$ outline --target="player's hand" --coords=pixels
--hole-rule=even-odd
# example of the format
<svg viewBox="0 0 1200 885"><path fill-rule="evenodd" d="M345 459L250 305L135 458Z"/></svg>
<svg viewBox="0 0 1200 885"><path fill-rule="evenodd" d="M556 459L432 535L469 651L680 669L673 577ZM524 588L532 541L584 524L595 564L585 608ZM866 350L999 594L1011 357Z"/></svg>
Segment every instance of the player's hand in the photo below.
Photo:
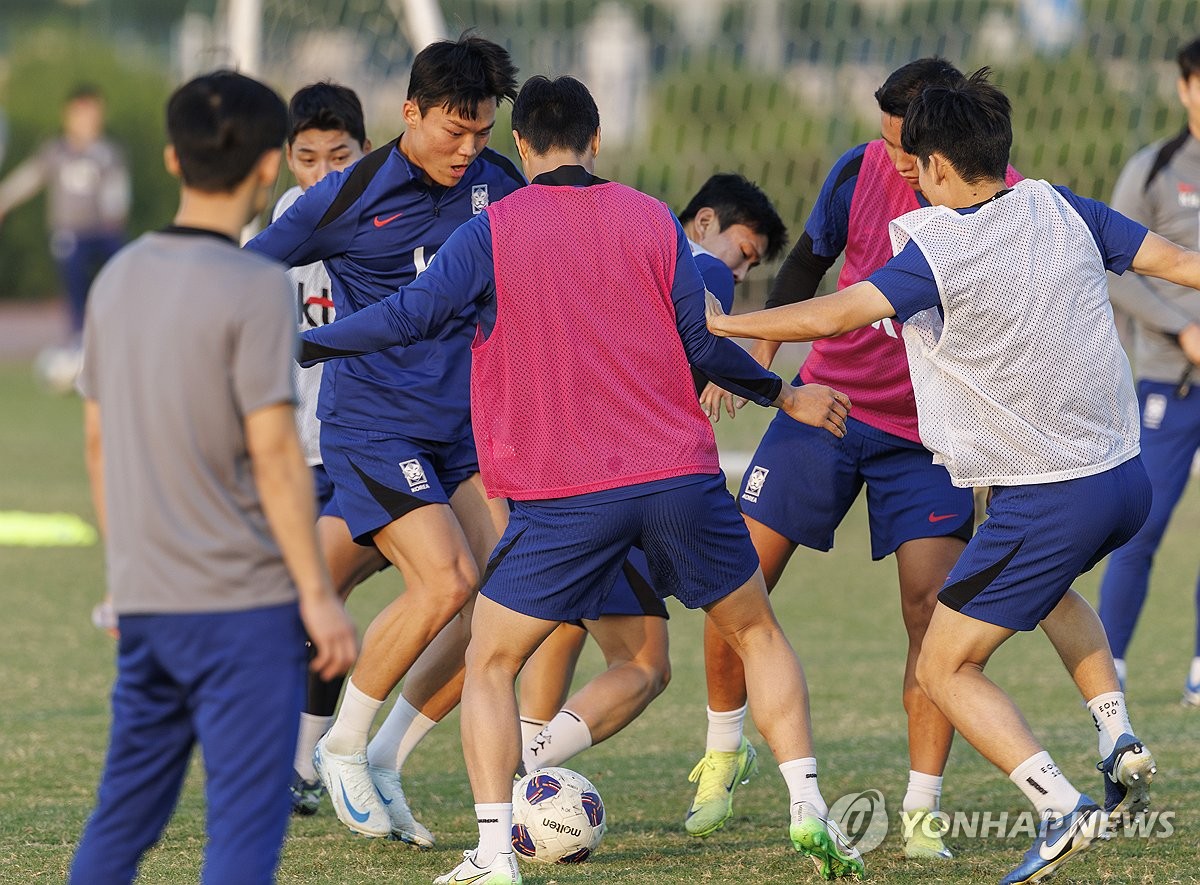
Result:
<svg viewBox="0 0 1200 885"><path fill-rule="evenodd" d="M720 330L720 322L726 316L726 312L718 299L707 288L705 291L705 312L707 324L710 333L720 337L727 337L727 335Z"/></svg>
<svg viewBox="0 0 1200 885"><path fill-rule="evenodd" d="M102 601L94 606L91 613L91 619L93 626L102 630L113 639L119 639L118 619L113 606L111 594L107 594Z"/></svg>
<svg viewBox="0 0 1200 885"><path fill-rule="evenodd" d="M340 599L331 591L327 593L318 595L314 599L300 604L301 619L316 653L310 665L311 670L327 681L347 672L356 660L358 648L355 628Z"/></svg>
<svg viewBox="0 0 1200 885"><path fill-rule="evenodd" d="M850 399L845 394L823 385L807 384L795 387L785 383L774 404L795 420L808 425L825 429L840 438L846 435L846 419L851 407Z"/></svg>
<svg viewBox="0 0 1200 885"><path fill-rule="evenodd" d="M1192 322L1183 328L1178 335L1179 344L1188 360L1194 365L1200 365L1200 323Z"/></svg>
<svg viewBox="0 0 1200 885"><path fill-rule="evenodd" d="M736 416L736 409L742 408L747 402L745 398L737 397L710 381L703 391L700 397L700 403L703 411L713 424L719 422L722 408L726 411L731 419Z"/></svg>

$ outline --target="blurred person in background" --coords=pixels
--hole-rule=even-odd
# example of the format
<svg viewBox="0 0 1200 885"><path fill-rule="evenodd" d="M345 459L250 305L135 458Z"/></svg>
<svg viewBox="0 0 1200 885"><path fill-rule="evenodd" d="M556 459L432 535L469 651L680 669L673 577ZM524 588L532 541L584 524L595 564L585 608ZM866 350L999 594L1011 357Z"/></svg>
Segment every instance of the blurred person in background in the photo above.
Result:
<svg viewBox="0 0 1200 885"><path fill-rule="evenodd" d="M47 217L51 249L65 289L69 314L69 342L66 351L54 349L39 355L39 376L57 390L70 391L79 368L79 352L88 290L97 271L124 245L131 198L130 176L123 151L105 135L105 99L97 87L83 84L72 91L63 105L61 136L48 140L0 181L0 223L10 211L44 190L48 192Z"/></svg>
<svg viewBox="0 0 1200 885"><path fill-rule="evenodd" d="M1114 304L1135 320L1133 351L1141 419L1141 454L1154 491L1150 514L1140 531L1125 545L1112 554L1101 585L1099 611L1123 686L1126 678L1125 655L1147 595L1152 562L1172 514L1185 489L1200 440L1200 390L1192 390L1192 366L1180 345L1180 337L1196 333L1200 319L1200 292L1158 278L1110 276L1110 293ZM1188 117L1187 126L1176 136L1153 143L1136 153L1125 166L1114 189L1112 207L1187 250L1200 247L1200 38L1181 48L1177 58L1179 66L1178 95ZM1200 709L1200 585L1195 599L1198 611L1194 651L1183 694L1183 704Z"/></svg>

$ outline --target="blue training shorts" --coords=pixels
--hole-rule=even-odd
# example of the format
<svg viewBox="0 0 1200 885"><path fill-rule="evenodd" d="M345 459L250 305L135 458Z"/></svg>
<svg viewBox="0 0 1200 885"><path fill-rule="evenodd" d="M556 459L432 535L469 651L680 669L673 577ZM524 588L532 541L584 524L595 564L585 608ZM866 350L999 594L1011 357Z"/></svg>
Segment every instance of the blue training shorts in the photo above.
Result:
<svg viewBox="0 0 1200 885"><path fill-rule="evenodd" d="M330 505L323 509L322 515L337 515L345 520L355 541L369 547L375 532L416 509L431 504L447 504L459 485L479 471L473 437L469 435L454 442L416 440L391 433L344 427L321 422L321 451L325 469L333 486L333 495Z"/></svg>
<svg viewBox="0 0 1200 885"><path fill-rule="evenodd" d="M825 430L801 424L780 411L771 422L754 455L739 492L738 505L744 514L801 546L826 552L833 547L835 531L866 484L872 558L881 560L907 541L930 537L954 536L968 541L974 525L974 502L971 490L954 488L944 467L933 464L931 453L921 445L879 430L851 417L847 419L847 435L840 439Z"/></svg>
<svg viewBox="0 0 1200 885"><path fill-rule="evenodd" d="M1053 610L1077 578L1131 538L1145 522L1153 491L1139 456L1102 473L1063 482L994 488L987 517L949 574L938 600L951 608L980 621L1019 631L1032 630Z"/></svg>
<svg viewBox="0 0 1200 885"><path fill-rule="evenodd" d="M747 530L725 486L723 473L645 484L646 493L611 501L612 491L545 501L515 501L509 524L490 560L480 593L510 609L540 619L557 621L594 620L604 614L620 614L606 605L634 545L645 551L649 581L660 598L673 595L691 609L710 605L746 583L758 569L758 559Z"/></svg>

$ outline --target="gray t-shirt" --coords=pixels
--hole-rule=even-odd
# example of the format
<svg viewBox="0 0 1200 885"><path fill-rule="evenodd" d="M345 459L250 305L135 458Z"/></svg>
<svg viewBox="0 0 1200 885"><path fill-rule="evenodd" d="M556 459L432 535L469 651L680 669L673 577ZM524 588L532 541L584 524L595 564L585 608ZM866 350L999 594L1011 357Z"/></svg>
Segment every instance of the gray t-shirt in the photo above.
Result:
<svg viewBox="0 0 1200 885"><path fill-rule="evenodd" d="M121 233L125 229L131 201L130 178L123 154L114 142L102 138L85 147L75 149L63 138L44 143L38 152L14 169L0 184L0 210L5 212L32 197L43 188L48 189L47 210L47 226L53 232L79 235Z"/></svg>
<svg viewBox="0 0 1200 885"><path fill-rule="evenodd" d="M1190 137L1145 189L1146 179L1164 141L1157 142L1136 153L1125 166L1114 189L1111 207L1180 246L1193 250L1200 246L1200 142ZM1122 276L1109 275L1110 296L1114 304L1137 320L1133 359L1138 379L1178 383L1190 364L1173 338L1190 322L1200 321L1200 292L1159 279L1128 273Z"/></svg>
<svg viewBox="0 0 1200 885"><path fill-rule="evenodd" d="M119 614L234 611L287 603L297 596L261 507L244 434L244 417L258 408L295 400L292 371L296 342L293 296L282 268L216 234L180 229L146 234L121 251L99 274L88 301L80 392L100 406L107 521L108 584Z"/></svg>

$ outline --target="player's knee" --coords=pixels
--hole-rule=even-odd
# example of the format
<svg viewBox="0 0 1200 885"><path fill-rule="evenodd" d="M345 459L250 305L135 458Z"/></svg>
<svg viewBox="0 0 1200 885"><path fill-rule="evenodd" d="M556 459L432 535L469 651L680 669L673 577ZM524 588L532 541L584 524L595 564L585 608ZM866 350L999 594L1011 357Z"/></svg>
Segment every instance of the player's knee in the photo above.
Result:
<svg viewBox="0 0 1200 885"><path fill-rule="evenodd" d="M933 655L923 649L917 660L915 671L917 687L937 703L937 695L946 675L943 667L935 660ZM906 709L909 703L908 692L905 691L905 701Z"/></svg>

